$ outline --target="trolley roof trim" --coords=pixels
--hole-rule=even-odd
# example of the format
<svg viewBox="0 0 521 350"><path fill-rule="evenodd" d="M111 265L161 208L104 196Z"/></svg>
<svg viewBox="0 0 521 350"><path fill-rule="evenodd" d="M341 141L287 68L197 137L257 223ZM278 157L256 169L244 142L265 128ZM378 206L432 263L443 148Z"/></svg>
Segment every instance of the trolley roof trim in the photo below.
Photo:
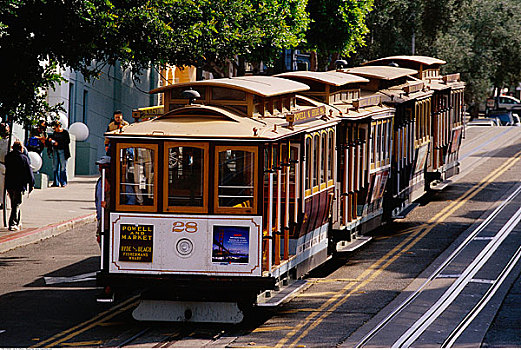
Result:
<svg viewBox="0 0 521 350"><path fill-rule="evenodd" d="M245 76L243 77L224 78L173 84L151 90L150 93L158 93L167 91L171 89L183 87L188 88L194 86L209 86L240 90L246 92L266 97L270 97L309 90L309 87L305 84L282 78L269 76Z"/></svg>
<svg viewBox="0 0 521 350"><path fill-rule="evenodd" d="M349 68L342 70L344 72L362 76L365 77L383 80L388 80L388 81L400 78L414 75L418 73L418 71L413 69L395 67L385 66L363 66L359 67Z"/></svg>
<svg viewBox="0 0 521 350"><path fill-rule="evenodd" d="M413 62L422 64L427 65L433 65L437 64L441 65L446 64L446 61L432 57L427 56L413 55L400 55L398 56L392 56L381 58L363 63L364 66L376 63L382 63L390 61L400 61L400 60Z"/></svg>
<svg viewBox="0 0 521 350"><path fill-rule="evenodd" d="M188 105L188 106L173 110L160 117L150 120L131 124L125 127L120 131L116 130L105 134L108 138L127 138L131 137L140 138L167 138L204 139L248 139L252 141L273 140L308 131L322 128L339 123L340 119L336 117L330 117L311 119L302 124L296 124L289 127L286 118L267 118L259 119L242 116L221 107L202 105ZM314 109L307 107L300 107L296 112ZM319 104L326 107L324 116L328 114L327 104Z"/></svg>
<svg viewBox="0 0 521 350"><path fill-rule="evenodd" d="M278 77L298 78L307 79L318 82L330 85L338 86L347 85L345 84L364 83L369 82L369 80L360 76L334 71L321 72L307 71L296 71L292 72L287 72L275 75Z"/></svg>

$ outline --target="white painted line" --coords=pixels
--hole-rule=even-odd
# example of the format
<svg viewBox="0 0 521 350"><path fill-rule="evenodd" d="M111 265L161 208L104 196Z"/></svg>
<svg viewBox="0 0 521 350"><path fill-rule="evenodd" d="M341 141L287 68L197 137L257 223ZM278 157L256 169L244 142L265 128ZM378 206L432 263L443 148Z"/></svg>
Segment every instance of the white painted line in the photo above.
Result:
<svg viewBox="0 0 521 350"><path fill-rule="evenodd" d="M436 277L439 278L458 278L462 275L460 274L440 274Z"/></svg>
<svg viewBox="0 0 521 350"><path fill-rule="evenodd" d="M475 283L492 284L496 283L496 280L484 279L472 279L468 282Z"/></svg>
<svg viewBox="0 0 521 350"><path fill-rule="evenodd" d="M494 238L492 237L475 237L474 240L491 240Z"/></svg>
<svg viewBox="0 0 521 350"><path fill-rule="evenodd" d="M404 347L410 347L421 335L449 306L463 290L472 278L489 259L503 241L521 220L521 207L511 219L503 226L494 239L488 244L465 270L460 278L455 281L437 302L418 319L392 346L393 348Z"/></svg>
<svg viewBox="0 0 521 350"><path fill-rule="evenodd" d="M94 280L97 278L95 277L97 272L89 272L91 273L87 273L74 276L66 277L50 277L44 276L44 280L47 286L48 285L64 283L70 283L87 281Z"/></svg>

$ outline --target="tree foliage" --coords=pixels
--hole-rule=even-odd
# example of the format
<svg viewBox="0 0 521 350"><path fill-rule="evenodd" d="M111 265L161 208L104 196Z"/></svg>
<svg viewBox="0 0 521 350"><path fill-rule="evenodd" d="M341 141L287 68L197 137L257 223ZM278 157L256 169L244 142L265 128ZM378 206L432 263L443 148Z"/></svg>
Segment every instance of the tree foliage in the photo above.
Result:
<svg viewBox="0 0 521 350"><path fill-rule="evenodd" d="M0 116L7 116L12 120L38 116L57 109L46 104L43 91L62 80L54 68L59 67L69 67L81 72L87 79L96 78L104 65L120 62L123 67L138 75L143 68L165 64L182 65L194 65L222 73L225 63L240 55L249 60L270 60L283 48L294 47L302 41L310 19L305 11L306 1L292 0L231 0L225 1L201 0L0 0L0 65L2 69L2 82L0 86Z"/></svg>
<svg viewBox="0 0 521 350"><path fill-rule="evenodd" d="M348 56L364 44L364 38L368 30L365 21L368 14L372 9L373 0L309 0L307 8L310 14L312 21L306 34L307 48L317 52L319 60L319 70L324 70L328 59L332 54L337 53L344 56Z"/></svg>
<svg viewBox="0 0 521 350"><path fill-rule="evenodd" d="M521 3L515 0L375 0L374 11L369 14L367 24L370 31L367 46L358 51L352 59L352 64L358 64L366 60L393 55L412 55L413 40L415 45L414 53L418 55L435 56L448 62L442 69L446 72L461 72L463 80L467 82L466 99L469 104L482 102L493 87L499 88L515 84L520 80L521 70Z"/></svg>

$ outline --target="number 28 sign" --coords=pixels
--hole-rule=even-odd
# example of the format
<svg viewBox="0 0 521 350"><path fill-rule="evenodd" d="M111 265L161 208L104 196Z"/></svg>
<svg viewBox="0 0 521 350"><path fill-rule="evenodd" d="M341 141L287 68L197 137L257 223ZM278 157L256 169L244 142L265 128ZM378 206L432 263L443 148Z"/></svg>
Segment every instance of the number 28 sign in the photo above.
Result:
<svg viewBox="0 0 521 350"><path fill-rule="evenodd" d="M175 233L188 233L193 234L197 233L198 229L198 223L193 221L187 221L189 222L181 221L174 221L172 227L172 232Z"/></svg>

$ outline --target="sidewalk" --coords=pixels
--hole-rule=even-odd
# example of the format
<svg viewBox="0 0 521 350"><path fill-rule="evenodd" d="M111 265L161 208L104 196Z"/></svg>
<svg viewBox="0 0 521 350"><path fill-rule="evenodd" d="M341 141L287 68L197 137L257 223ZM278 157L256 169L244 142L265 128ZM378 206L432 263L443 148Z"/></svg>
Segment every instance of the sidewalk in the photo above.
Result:
<svg viewBox="0 0 521 350"><path fill-rule="evenodd" d="M22 231L9 231L7 227L3 227L2 211L0 209L0 253L20 246L25 245L60 234L76 226L96 221L95 214L94 194L96 182L99 176L77 176L71 180L65 188L57 187L52 187L44 189L34 189L28 198L27 193L23 196L23 202L21 206L21 213ZM7 206L6 217L8 221L10 213L9 199L6 198Z"/></svg>

